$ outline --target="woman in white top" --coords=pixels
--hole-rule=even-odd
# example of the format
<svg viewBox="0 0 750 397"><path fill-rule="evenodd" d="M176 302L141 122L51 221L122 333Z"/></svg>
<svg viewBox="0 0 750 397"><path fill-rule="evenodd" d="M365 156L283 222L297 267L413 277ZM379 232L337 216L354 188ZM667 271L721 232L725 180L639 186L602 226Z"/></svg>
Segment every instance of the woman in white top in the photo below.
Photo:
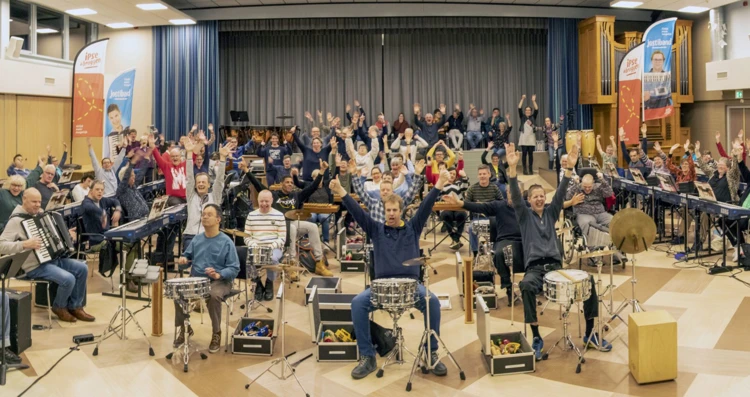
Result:
<svg viewBox="0 0 750 397"><path fill-rule="evenodd" d="M364 187L366 191L380 191L380 184L382 180L382 173L379 167L373 167L370 172L370 175L372 179L365 182Z"/></svg>
<svg viewBox="0 0 750 397"><path fill-rule="evenodd" d="M424 139L419 136L414 136L413 129L407 128L403 134L399 134L398 138L391 144L391 149L395 151L397 150L405 159L409 159L414 164L416 164L416 157L418 149L427 148L429 145Z"/></svg>
<svg viewBox="0 0 750 397"><path fill-rule="evenodd" d="M364 169L368 174L374 165L374 160L378 157L379 151L379 143L377 137L377 127L371 126L369 130L369 136L371 139L371 149L368 153L365 143L361 143L356 152L354 150L354 146L351 135L346 138L346 149L351 159L354 159L358 169Z"/></svg>

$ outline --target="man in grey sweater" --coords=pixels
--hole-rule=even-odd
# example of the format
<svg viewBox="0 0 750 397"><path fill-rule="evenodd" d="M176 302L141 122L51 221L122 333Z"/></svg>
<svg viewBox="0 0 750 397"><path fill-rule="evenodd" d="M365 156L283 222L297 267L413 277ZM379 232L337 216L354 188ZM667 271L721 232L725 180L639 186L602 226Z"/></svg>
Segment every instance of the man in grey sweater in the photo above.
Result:
<svg viewBox="0 0 750 397"><path fill-rule="evenodd" d="M564 176L550 204L545 206L546 194L541 185L532 185L528 190L528 198L531 208L527 208L519 188L516 169L520 156L514 144L506 145L506 159L508 163L507 173L509 178L510 196L520 228L526 269L523 280L519 284L522 294L524 309L525 322L530 324L533 335L532 347L537 361L542 359L543 340L539 334L536 309L536 296L542 292L545 273L562 269L562 259L557 243L555 223L559 219L573 168L566 168ZM593 279L590 275L591 295L584 303L584 312L586 320L586 332L583 345L599 347L600 339L603 351L611 351L611 345L596 334L590 337L594 322L593 318L598 317L598 298ZM569 164L576 164L579 150L575 144L568 156Z"/></svg>
<svg viewBox="0 0 750 397"><path fill-rule="evenodd" d="M126 151L125 147L128 145L128 141L127 136L124 136L124 140L121 144L122 148L114 160L107 157L103 158L100 165L93 150L90 138L87 138L87 143L89 150L89 154L93 168L94 168L96 179L103 181L105 186L104 195L107 196L113 195L116 193L118 185L118 180L115 173L120 167L125 157Z"/></svg>

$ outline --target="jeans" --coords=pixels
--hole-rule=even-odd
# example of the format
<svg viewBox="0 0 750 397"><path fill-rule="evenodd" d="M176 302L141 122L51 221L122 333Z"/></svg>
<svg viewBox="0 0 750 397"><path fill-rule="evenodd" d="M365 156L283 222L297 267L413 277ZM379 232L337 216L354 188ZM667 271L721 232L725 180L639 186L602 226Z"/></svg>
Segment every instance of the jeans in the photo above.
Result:
<svg viewBox="0 0 750 397"><path fill-rule="evenodd" d="M82 262L67 258L52 261L41 265L37 268L27 273L27 278L34 280L43 280L53 282L58 285L57 295L53 304L53 308L68 309L77 309L83 307L83 301L86 294L86 284L88 273L88 268L86 264Z"/></svg>
<svg viewBox="0 0 750 397"><path fill-rule="evenodd" d="M329 241L330 219L332 215L330 214L322 214L312 213L312 217L307 221L313 223L318 223L322 225L322 233L323 241L327 243Z"/></svg>
<svg viewBox="0 0 750 397"><path fill-rule="evenodd" d="M375 352L370 334L369 313L375 311L376 307L372 305L370 299L371 293L371 289L368 288L354 298L351 305L353 323L356 336L356 341L361 356L366 356L375 357ZM430 304L430 328L435 331L439 335L440 320L441 316L440 309L440 304L434 293L431 293ZM426 310L425 289L421 284L417 286L417 299L415 307L424 315L425 327L426 321L425 308ZM436 351L438 346L437 341L434 337L430 337L430 344L431 351Z"/></svg>
<svg viewBox="0 0 750 397"><path fill-rule="evenodd" d="M495 182L495 185L496 184L503 195L504 198L507 199L507 188L506 184L498 182Z"/></svg>
<svg viewBox="0 0 750 397"><path fill-rule="evenodd" d="M462 132L460 130L456 129L452 129L448 131L448 136L452 142L453 144L454 149L461 150L462 148L463 141L464 137Z"/></svg>
<svg viewBox="0 0 750 397"><path fill-rule="evenodd" d="M480 131L468 131L466 134L467 141L468 139L470 149L474 149L483 141L484 137L483 133Z"/></svg>
<svg viewBox="0 0 750 397"><path fill-rule="evenodd" d="M464 228L468 215L465 211L441 211L440 216L445 225L448 230L448 234L454 242L459 242L460 238L463 233Z"/></svg>
<svg viewBox="0 0 750 397"><path fill-rule="evenodd" d="M273 282L276 278L277 274L275 271L267 271L264 269L260 269L259 273L261 281L265 283L264 277ZM272 264L277 265L282 257L283 253L281 249L274 249L272 252Z"/></svg>
<svg viewBox="0 0 750 397"><path fill-rule="evenodd" d="M506 155L506 151L504 147L495 147L493 150L495 154L497 154L501 159Z"/></svg>
<svg viewBox="0 0 750 397"><path fill-rule="evenodd" d="M6 292L3 297L3 302L4 314L3 319L2 330L3 334L1 336L5 341L5 346L10 348L10 331L11 333L10 324L10 313L9 300L9 296Z"/></svg>
<svg viewBox="0 0 750 397"><path fill-rule="evenodd" d="M478 241L479 243L478 235L473 231L473 227L471 226L471 222L475 220L484 219L488 219L487 217L474 215L473 219L470 220L469 229L469 238L470 248L472 252L477 252L478 250ZM490 229L492 229L492 225L491 224Z"/></svg>

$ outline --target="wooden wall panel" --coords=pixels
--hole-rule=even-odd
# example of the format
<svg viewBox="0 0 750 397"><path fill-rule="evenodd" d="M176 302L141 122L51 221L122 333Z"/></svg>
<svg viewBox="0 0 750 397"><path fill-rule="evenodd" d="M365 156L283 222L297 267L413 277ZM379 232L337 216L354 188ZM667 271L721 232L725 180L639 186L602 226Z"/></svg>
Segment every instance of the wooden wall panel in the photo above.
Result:
<svg viewBox="0 0 750 397"><path fill-rule="evenodd" d="M16 116L16 96L9 94L0 94L0 145L3 145L0 149L0 179L4 179L8 176L5 171L12 161L17 151Z"/></svg>
<svg viewBox="0 0 750 397"><path fill-rule="evenodd" d="M71 99L65 98L17 96L16 100L17 106L17 150L28 158L27 168L32 168L40 155L47 155L46 145L50 146L52 153L59 156L63 151L63 142L67 143L70 149L71 103Z"/></svg>

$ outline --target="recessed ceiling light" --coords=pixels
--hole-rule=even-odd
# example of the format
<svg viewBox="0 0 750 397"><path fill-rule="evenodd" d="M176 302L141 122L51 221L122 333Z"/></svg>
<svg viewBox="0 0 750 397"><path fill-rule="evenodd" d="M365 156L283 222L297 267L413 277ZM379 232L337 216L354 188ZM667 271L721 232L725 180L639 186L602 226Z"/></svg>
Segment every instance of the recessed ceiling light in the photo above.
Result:
<svg viewBox="0 0 750 397"><path fill-rule="evenodd" d="M160 3L148 3L146 4L137 4L136 6L141 9L144 10L150 11L155 10L164 10L169 8Z"/></svg>
<svg viewBox="0 0 750 397"><path fill-rule="evenodd" d="M171 19L173 20L169 20L169 22L175 25L188 25L195 24L197 23L193 20L189 19Z"/></svg>
<svg viewBox="0 0 750 397"><path fill-rule="evenodd" d="M65 12L71 15L78 16L90 15L97 14L97 12L96 11L89 8L79 8L81 9L76 9L68 10Z"/></svg>
<svg viewBox="0 0 750 397"><path fill-rule="evenodd" d="M39 28L35 31L39 34L49 34L58 33L58 31L54 29L48 28Z"/></svg>
<svg viewBox="0 0 750 397"><path fill-rule="evenodd" d="M710 9L706 7L694 6L688 6L678 10L679 12L692 13L701 13L706 11Z"/></svg>
<svg viewBox="0 0 750 397"><path fill-rule="evenodd" d="M124 22L120 22L116 23L113 23L105 25L110 28L114 29L131 28L135 26L131 24Z"/></svg>
<svg viewBox="0 0 750 397"><path fill-rule="evenodd" d="M610 3L611 7L620 8L634 8L639 6L643 4L643 2L633 1L617 1Z"/></svg>

